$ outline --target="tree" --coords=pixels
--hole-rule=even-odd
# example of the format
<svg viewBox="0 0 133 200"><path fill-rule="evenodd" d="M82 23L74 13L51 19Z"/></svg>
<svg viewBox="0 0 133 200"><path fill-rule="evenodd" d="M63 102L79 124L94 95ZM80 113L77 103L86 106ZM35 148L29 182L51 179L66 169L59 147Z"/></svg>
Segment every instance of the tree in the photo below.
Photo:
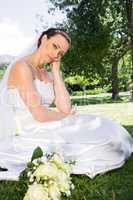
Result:
<svg viewBox="0 0 133 200"><path fill-rule="evenodd" d="M67 10L70 6L74 7L68 11L68 22L65 27L68 31L72 39L72 46L71 51L66 58L64 58L65 69L63 70L67 70L67 72L79 74L83 73L84 75L89 77L91 75L92 77L93 73L101 73L103 69L102 62L103 59L108 47L109 43L109 30L107 26L102 23L101 16L104 15L105 9L104 11L105 6L103 6L104 2L105 1L96 1L90 0L88 1L84 0L79 3L78 2L80 1L62 1L62 3L58 3L58 5L61 9L65 7ZM57 2L56 5L57 7Z"/></svg>
<svg viewBox="0 0 133 200"><path fill-rule="evenodd" d="M108 13L107 11L108 16L107 20L111 21L111 30L110 35L112 39L111 38L111 42L109 50L109 54L108 59L111 64L112 62L112 98L114 99L118 99L119 97L119 86L118 69L119 61L129 52L130 48L130 43L128 29L128 22L126 12L126 5L124 1L122 0L112 0L108 2L108 8L107 6Z"/></svg>
<svg viewBox="0 0 133 200"><path fill-rule="evenodd" d="M115 99L119 98L119 82L118 71L119 61L125 56L130 49L132 53L133 29L133 8L133 4L132 0L110 0L106 1L100 0L85 0L79 1L65 0L63 1L54 1L56 6L57 6L61 9L66 9L68 18L67 29L71 35L74 42L73 46L72 51L66 58L64 61L68 67L71 62L71 69L67 68L71 72L76 65L76 73L78 72L83 73L89 77L91 74L91 77L94 73L101 72L101 77L106 68L102 67L110 64L112 69L111 71L112 75L112 98ZM73 7L73 9L69 8ZM78 62L78 64L74 62ZM133 74L132 77L133 80Z"/></svg>
<svg viewBox="0 0 133 200"><path fill-rule="evenodd" d="M128 34L130 42L131 57L132 65L132 71L131 76L132 86L133 84L133 1L131 0L124 0L125 5L126 9L127 22L128 28ZM132 94L131 98L133 101L133 85L132 88Z"/></svg>

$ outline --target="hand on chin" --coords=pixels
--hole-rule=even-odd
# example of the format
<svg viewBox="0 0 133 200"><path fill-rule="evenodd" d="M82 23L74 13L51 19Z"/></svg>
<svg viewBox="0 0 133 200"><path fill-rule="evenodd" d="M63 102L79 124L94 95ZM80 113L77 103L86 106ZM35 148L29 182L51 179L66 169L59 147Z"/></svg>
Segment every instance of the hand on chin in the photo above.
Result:
<svg viewBox="0 0 133 200"><path fill-rule="evenodd" d="M55 59L50 63L48 64L50 64L50 68L53 70L59 70L60 66L60 59Z"/></svg>

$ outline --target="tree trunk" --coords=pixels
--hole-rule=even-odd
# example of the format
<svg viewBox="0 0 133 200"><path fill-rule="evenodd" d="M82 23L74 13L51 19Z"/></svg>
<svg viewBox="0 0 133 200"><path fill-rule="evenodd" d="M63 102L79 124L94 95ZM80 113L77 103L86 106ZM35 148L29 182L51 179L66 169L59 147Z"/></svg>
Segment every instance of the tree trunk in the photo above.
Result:
<svg viewBox="0 0 133 200"><path fill-rule="evenodd" d="M131 45L131 62L132 66L131 79L132 84L131 97L132 102L133 100L133 2L132 5L132 12L131 17L132 15L131 25L131 29L132 31L130 35Z"/></svg>
<svg viewBox="0 0 133 200"><path fill-rule="evenodd" d="M131 41L131 63L132 67L131 70L132 68L131 75L131 101L133 101L133 41Z"/></svg>
<svg viewBox="0 0 133 200"><path fill-rule="evenodd" d="M116 58L114 58L112 62L112 99L115 100L119 99L119 90L118 83L119 85L118 74L118 64L119 60Z"/></svg>
<svg viewBox="0 0 133 200"><path fill-rule="evenodd" d="M131 81L131 85L133 85L133 0L126 0L126 7L127 15L128 27L128 31L130 39L130 43L131 55L132 66ZM131 93L131 99L133 102L133 88L132 86Z"/></svg>

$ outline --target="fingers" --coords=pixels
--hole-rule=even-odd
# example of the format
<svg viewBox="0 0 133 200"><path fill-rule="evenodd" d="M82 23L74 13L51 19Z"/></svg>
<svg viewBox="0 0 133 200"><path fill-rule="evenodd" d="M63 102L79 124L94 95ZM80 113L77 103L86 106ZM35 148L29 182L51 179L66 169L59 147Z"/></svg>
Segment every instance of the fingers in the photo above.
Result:
<svg viewBox="0 0 133 200"><path fill-rule="evenodd" d="M53 66L60 65L60 59L58 59L60 58L56 59L52 62L49 64Z"/></svg>
<svg viewBox="0 0 133 200"><path fill-rule="evenodd" d="M70 114L74 114L78 111L77 110L76 106L72 106L70 113Z"/></svg>
<svg viewBox="0 0 133 200"><path fill-rule="evenodd" d="M52 62L50 65L51 69L54 70L60 70L60 62L59 61L57 62Z"/></svg>
<svg viewBox="0 0 133 200"><path fill-rule="evenodd" d="M59 57L58 59L55 59L54 62L60 62L60 61Z"/></svg>

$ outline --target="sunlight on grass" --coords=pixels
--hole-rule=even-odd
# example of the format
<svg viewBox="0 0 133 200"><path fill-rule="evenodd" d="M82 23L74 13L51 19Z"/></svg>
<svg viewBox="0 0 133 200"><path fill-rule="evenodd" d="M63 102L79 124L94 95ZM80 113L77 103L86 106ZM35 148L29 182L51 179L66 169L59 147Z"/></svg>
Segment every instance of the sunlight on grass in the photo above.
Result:
<svg viewBox="0 0 133 200"><path fill-rule="evenodd" d="M122 124L125 125L133 125L133 103L131 102L129 103L120 103L100 104L94 105L82 106L78 106L77 111L78 109L78 113L83 114L87 114L100 115L106 117L104 116L110 117Z"/></svg>

